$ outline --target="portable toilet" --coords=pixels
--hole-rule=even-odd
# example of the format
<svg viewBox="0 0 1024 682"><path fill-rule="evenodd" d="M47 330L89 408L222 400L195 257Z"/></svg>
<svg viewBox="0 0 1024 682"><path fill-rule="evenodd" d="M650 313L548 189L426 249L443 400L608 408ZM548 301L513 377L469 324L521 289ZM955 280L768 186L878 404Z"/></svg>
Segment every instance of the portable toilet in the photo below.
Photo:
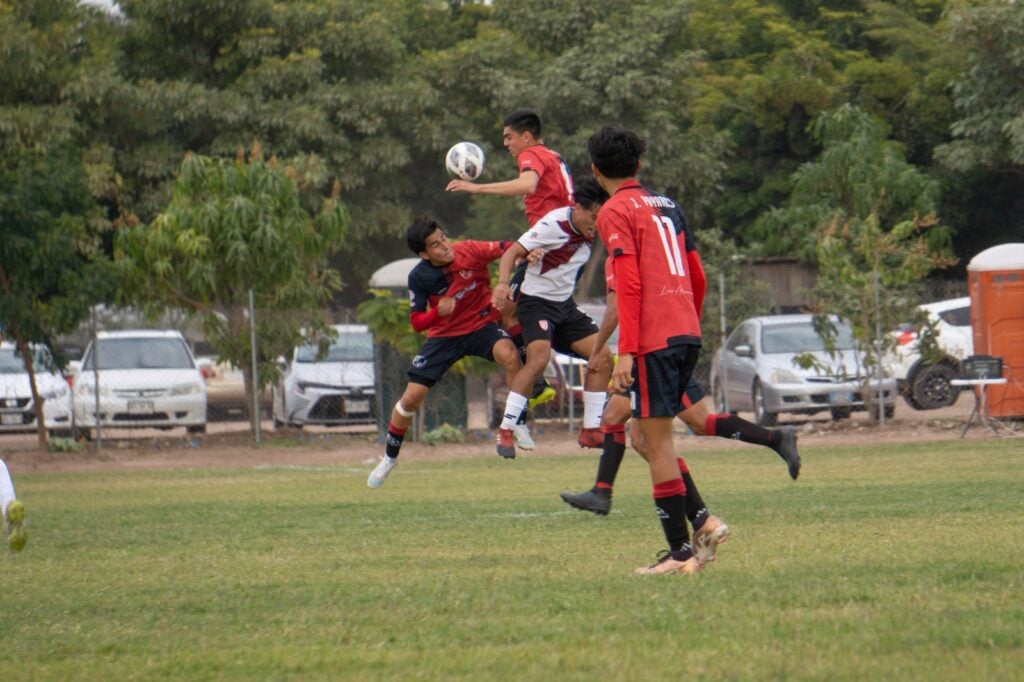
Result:
<svg viewBox="0 0 1024 682"><path fill-rule="evenodd" d="M1024 243L1008 243L989 248L975 256L968 265L968 285L971 302L971 320L975 354L1002 357L1003 375L1008 381L1006 385L989 385L987 394L989 414L994 417L1024 417Z"/></svg>

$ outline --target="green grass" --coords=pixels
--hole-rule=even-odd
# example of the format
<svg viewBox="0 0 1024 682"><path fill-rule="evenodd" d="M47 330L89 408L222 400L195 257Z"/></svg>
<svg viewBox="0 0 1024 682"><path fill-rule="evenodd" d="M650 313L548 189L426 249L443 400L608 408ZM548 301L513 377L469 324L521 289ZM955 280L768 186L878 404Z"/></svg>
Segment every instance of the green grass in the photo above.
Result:
<svg viewBox="0 0 1024 682"><path fill-rule="evenodd" d="M473 460L403 462L380 491L365 488L369 466L22 475L15 482L28 510L31 538L25 553L3 557L4 587L0 597L0 679L447 679L504 680L646 679L698 676L708 679L929 680L1019 679L1024 666L1024 448L1018 439L804 449L804 476L793 484L775 454L757 448L695 453L689 460L706 501L735 531L716 562L698 577L634 577L632 568L650 562L663 543L640 459L630 454L623 467L611 516L602 519L565 507L556 493L590 485L596 463L595 455L532 456L509 462L485 454Z"/></svg>

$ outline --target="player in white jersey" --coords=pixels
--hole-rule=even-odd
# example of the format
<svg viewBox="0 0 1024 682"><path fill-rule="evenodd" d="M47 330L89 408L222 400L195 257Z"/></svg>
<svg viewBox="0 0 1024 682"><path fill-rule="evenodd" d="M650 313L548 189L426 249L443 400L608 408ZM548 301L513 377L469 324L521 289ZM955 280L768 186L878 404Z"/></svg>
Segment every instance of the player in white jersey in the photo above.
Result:
<svg viewBox="0 0 1024 682"><path fill-rule="evenodd" d="M540 219L507 250L500 261L498 282L493 295L494 306L502 311L512 305L510 280L516 259L538 248L545 251L542 258L528 266L516 303L526 349L526 361L510 387L501 429L511 430L525 407L535 378L542 373L549 360L552 349L591 359L599 329L592 319L577 306L572 296L578 273L588 260L596 230L596 216L608 195L593 178L587 177L577 183L572 206L553 210ZM600 431L600 420L611 370L611 353L603 344L597 355L596 369L589 369L584 382L584 419L578 442L581 447L600 447L604 438Z"/></svg>

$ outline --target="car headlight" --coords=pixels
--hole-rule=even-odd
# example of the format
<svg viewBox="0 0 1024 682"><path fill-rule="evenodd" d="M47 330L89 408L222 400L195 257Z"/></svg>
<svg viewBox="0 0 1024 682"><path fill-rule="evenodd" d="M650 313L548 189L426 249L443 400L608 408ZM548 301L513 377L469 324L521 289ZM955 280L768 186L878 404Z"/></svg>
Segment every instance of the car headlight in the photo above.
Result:
<svg viewBox="0 0 1024 682"><path fill-rule="evenodd" d="M796 384L803 383L803 378L795 372L791 370L782 368L775 368L771 370L770 381L773 384Z"/></svg>
<svg viewBox="0 0 1024 682"><path fill-rule="evenodd" d="M198 393L202 391L202 385L198 382L189 382L187 383L179 384L172 387L170 390L170 395L185 395Z"/></svg>
<svg viewBox="0 0 1024 682"><path fill-rule="evenodd" d="M96 392L95 388L93 385L85 383L76 383L75 393L80 396L87 397L94 396ZM100 386L99 390L100 396L106 396L110 395L110 390L104 386Z"/></svg>
<svg viewBox="0 0 1024 682"><path fill-rule="evenodd" d="M65 385L52 388L42 393L42 397L46 400L50 400L65 396L68 392L68 388L66 384Z"/></svg>

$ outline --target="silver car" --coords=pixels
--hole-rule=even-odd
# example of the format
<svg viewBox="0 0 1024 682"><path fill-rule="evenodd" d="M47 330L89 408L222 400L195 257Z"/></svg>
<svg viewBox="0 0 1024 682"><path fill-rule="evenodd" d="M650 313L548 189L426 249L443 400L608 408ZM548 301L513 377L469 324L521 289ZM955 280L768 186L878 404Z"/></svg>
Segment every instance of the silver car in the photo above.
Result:
<svg viewBox="0 0 1024 682"><path fill-rule="evenodd" d="M813 414L829 410L833 419L846 418L854 411L867 409L864 396L867 379L862 353L856 350L851 330L844 322L833 319L836 331L834 356L825 351L825 342L815 329L812 315L780 315L751 318L741 323L714 357L711 372L712 390L718 409L731 411L753 411L757 424L775 425L780 413ZM871 392L875 397L881 388L885 417L894 415L897 387L895 378L887 377L880 380L871 379ZM814 358L813 366L808 369L800 367L795 358L804 354Z"/></svg>
<svg viewBox="0 0 1024 682"><path fill-rule="evenodd" d="M328 425L365 424L376 422L376 381L373 337L366 325L334 325L335 336L329 340L323 353L319 344L312 343L295 348L291 357L283 364L281 380L272 390L273 422L275 427L288 426L300 427L307 424Z"/></svg>

